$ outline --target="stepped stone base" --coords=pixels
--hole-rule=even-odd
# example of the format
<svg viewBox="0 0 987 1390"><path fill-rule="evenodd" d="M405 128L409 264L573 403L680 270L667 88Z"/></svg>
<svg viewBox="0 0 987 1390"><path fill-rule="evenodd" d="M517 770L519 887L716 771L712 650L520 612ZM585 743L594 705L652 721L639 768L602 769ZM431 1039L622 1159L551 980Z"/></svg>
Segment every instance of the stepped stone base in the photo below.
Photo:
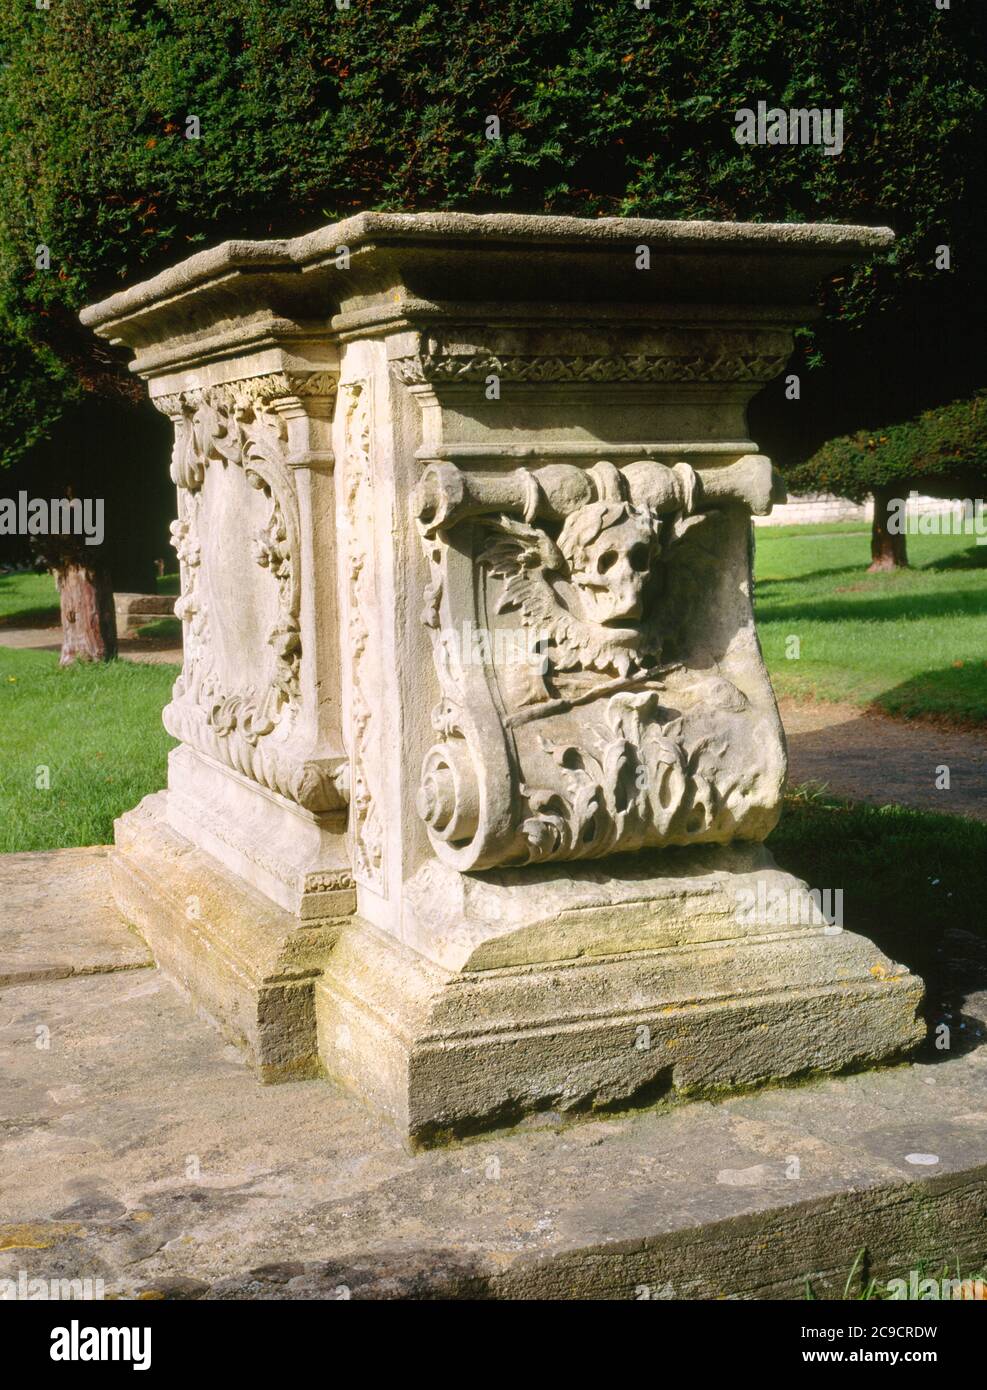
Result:
<svg viewBox="0 0 987 1390"><path fill-rule="evenodd" d="M110 855L112 888L120 913L142 934L162 971L184 990L196 1007L220 1026L225 1036L243 1049L262 1080L270 1082L317 1075L319 1068L312 992L339 928L331 918L312 924L291 914L242 881L171 828L165 816L166 792L149 797L116 822L116 846Z"/></svg>
<svg viewBox="0 0 987 1390"><path fill-rule="evenodd" d="M0 857L0 959L18 964L0 991L0 1069L6 1086L0 1157L5 1177L0 1233L0 1280L103 1279L106 1297L225 1300L458 1298L640 1300L772 1299L842 1298L852 1266L851 1297L865 1284L942 1270L974 1275L987 1261L987 1047L987 945L969 932L946 931L929 985L934 997L964 1000L951 1051L933 1049L913 1064L630 1115L569 1120L549 1111L463 1146L409 1153L399 1134L346 1092L315 1079L261 1088L209 1024L190 1016L187 1003L146 959L110 901L104 848ZM53 1030L50 1050L35 1046L40 1021Z"/></svg>
<svg viewBox="0 0 987 1390"><path fill-rule="evenodd" d="M457 975L428 966L421 958L358 919L346 925L315 989L320 1054L328 1074L369 1099L420 1145L517 1121L543 1108L566 1112L618 1110L672 1097L701 1095L884 1060L908 1049L925 1035L915 1016L923 986L859 937L805 932L805 939L708 946Z"/></svg>
<svg viewBox="0 0 987 1390"><path fill-rule="evenodd" d="M531 892L520 900L510 872L463 878L460 963L443 965L353 915L303 922L241 882L168 825L163 793L120 819L111 868L119 910L144 935L158 963L248 1056L266 1082L324 1073L365 1098L417 1145L517 1121L530 1112L620 1110L675 1095L693 1096L883 1061L906 1051L924 1035L916 1016L923 984L860 936L827 928L798 881L779 871L761 846L647 856L626 879L612 872L622 861L528 878ZM797 924L738 920L737 899L760 883L799 907ZM656 873L671 863L679 873Z"/></svg>

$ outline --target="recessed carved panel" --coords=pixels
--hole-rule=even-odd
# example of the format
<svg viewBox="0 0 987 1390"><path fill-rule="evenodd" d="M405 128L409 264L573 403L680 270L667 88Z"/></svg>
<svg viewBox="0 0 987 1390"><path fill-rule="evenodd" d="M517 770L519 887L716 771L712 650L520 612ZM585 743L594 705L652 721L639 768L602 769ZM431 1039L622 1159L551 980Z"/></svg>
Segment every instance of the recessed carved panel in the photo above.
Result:
<svg viewBox="0 0 987 1390"><path fill-rule="evenodd" d="M278 373L156 399L156 405L170 415L177 426L171 472L179 488L179 515L171 531L181 565L182 591L175 610L185 625L184 665L163 718L167 729L176 737L313 811L334 810L344 805L344 782L338 764L293 756L288 746L298 718L300 696L299 551L297 506L291 472L285 462L288 429L271 403L283 397L328 392L334 379L323 373L300 376Z"/></svg>
<svg viewBox="0 0 987 1390"><path fill-rule="evenodd" d="M769 460L754 456L708 474L643 459L620 469L605 460L588 469L562 465L505 473L464 472L447 463L428 468L414 500L431 575L423 617L430 630L442 698L432 719L440 740L425 756L417 807L439 856L461 869L556 859L590 858L647 847L763 837L775 820L784 761L772 715L758 708L718 664L726 649L719 634L700 660L696 633L712 629L708 613L718 607L726 536L772 488Z"/></svg>

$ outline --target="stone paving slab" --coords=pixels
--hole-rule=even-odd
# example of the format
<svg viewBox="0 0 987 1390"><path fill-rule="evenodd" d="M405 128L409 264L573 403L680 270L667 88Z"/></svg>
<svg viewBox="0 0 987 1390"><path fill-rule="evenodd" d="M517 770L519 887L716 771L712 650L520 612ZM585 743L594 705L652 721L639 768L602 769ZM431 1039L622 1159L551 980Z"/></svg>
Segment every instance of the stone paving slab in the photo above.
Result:
<svg viewBox="0 0 987 1390"><path fill-rule="evenodd" d="M112 903L105 846L47 852L0 855L0 986L117 970L130 970L154 965L144 942L125 924Z"/></svg>
<svg viewBox="0 0 987 1390"><path fill-rule="evenodd" d="M818 1296L839 1296L857 1252L866 1244L870 1273L891 1278L925 1260L978 1269L987 1261L987 1052L971 1031L960 1050L913 1064L707 1103L564 1123L552 1114L481 1140L415 1155L354 1099L321 1080L261 1087L239 1057L154 969L41 980L0 990L0 1277L102 1278L109 1294L220 1298L556 1297L637 1298L646 1286L656 1298L802 1297L807 1276ZM99 860L92 852L10 857L35 860L36 876L64 895L72 872L92 873ZM967 1020L987 1020L987 992L965 996ZM61 920L70 942L78 929L70 914L51 920L52 944Z"/></svg>

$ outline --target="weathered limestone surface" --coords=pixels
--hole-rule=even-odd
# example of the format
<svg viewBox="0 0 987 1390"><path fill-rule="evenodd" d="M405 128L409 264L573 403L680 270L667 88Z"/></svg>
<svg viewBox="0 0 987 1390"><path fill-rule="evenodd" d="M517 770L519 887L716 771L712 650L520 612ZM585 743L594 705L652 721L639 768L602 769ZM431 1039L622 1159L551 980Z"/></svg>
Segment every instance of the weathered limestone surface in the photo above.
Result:
<svg viewBox="0 0 987 1390"><path fill-rule="evenodd" d="M90 955L70 978L38 978L0 988L0 1278L103 1279L106 1295L216 1299L409 1298L804 1298L807 1278L819 1298L839 1298L863 1244L868 1279L906 1278L913 1269L979 1271L987 1261L987 948L966 932L947 933L929 989L958 1001L950 1053L929 1048L919 1062L706 1102L566 1122L556 1111L535 1115L513 1130L411 1155L397 1132L356 1099L316 1079L260 1088L238 1052L198 1018L157 969L112 969L107 952L125 962L133 936L106 900L89 924ZM25 889L17 909L0 914L0 959L7 959L27 933L43 934L53 959L63 960L80 949L65 897L99 900L92 851L17 856L10 878ZM51 1045L38 1048L39 1026Z"/></svg>
<svg viewBox="0 0 987 1390"><path fill-rule="evenodd" d="M173 419L185 662L164 719L181 745L171 757L168 791L120 821L113 870L118 901L163 964L272 1080L318 1068L373 1101L419 1143L542 1108L611 1107L674 1090L692 1093L884 1059L915 1043L921 983L856 935L828 932L802 886L778 871L761 844L777 821L786 765L783 735L753 626L749 521L784 496L778 477L746 432L747 401L786 365L794 327L809 318L820 278L890 239L883 229L421 214L364 214L292 241L225 244L84 312L83 321L132 352L156 405ZM783 921L766 913L757 889L780 893L791 906Z"/></svg>
<svg viewBox="0 0 987 1390"><path fill-rule="evenodd" d="M105 846L44 852L0 855L0 916L3 922L0 961L0 987L89 974L146 968L154 964L147 948L135 932L121 929L110 890Z"/></svg>

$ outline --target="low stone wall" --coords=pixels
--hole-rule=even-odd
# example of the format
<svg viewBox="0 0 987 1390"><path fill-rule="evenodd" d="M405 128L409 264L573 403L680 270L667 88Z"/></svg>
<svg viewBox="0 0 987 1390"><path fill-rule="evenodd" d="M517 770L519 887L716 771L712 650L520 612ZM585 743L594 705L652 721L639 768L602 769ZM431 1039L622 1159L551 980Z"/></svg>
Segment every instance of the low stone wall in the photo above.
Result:
<svg viewBox="0 0 987 1390"><path fill-rule="evenodd" d="M132 593L114 593L114 604L118 637L126 637L134 635L141 626L165 617L174 616L175 596Z"/></svg>
<svg viewBox="0 0 987 1390"><path fill-rule="evenodd" d="M824 493L792 495L785 504L776 505L768 515L752 517L756 526L777 526L831 522L857 521L869 525L873 515L873 499L861 504L855 503L847 498ZM925 496L917 496L908 500L907 513L908 517L926 513L949 513L960 509L962 504L953 499L944 499Z"/></svg>

